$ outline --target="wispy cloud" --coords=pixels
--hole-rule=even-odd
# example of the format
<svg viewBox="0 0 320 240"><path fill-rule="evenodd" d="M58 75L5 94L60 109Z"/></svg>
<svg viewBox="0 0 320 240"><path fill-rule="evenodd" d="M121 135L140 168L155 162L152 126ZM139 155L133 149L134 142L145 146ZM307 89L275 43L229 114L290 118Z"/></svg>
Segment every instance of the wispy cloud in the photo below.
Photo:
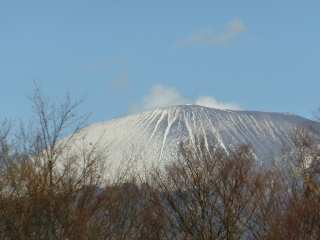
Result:
<svg viewBox="0 0 320 240"><path fill-rule="evenodd" d="M94 71L107 69L112 66L121 64L123 62L128 59L133 52L133 50L130 50L120 55L116 56L112 59L108 60L102 60L91 62L87 64L87 69L91 70L89 71Z"/></svg>
<svg viewBox="0 0 320 240"><path fill-rule="evenodd" d="M131 54L132 56L133 50L129 50L129 51L125 53L114 58L110 63L113 65L117 65L119 64L130 57Z"/></svg>
<svg viewBox="0 0 320 240"><path fill-rule="evenodd" d="M206 28L202 29L195 33L179 41L174 45L173 49L175 49L185 45L196 44L196 43L200 44L211 45L217 44L215 45L225 45L230 43L236 39L240 34L244 32L247 28L240 18L235 18L225 26L223 31L217 34L215 34L214 29L210 28Z"/></svg>
<svg viewBox="0 0 320 240"><path fill-rule="evenodd" d="M228 26L225 27L225 31L219 34L216 39L218 44L227 44L233 41L243 32L244 32L247 28L241 20L240 18L236 18L226 25Z"/></svg>
<svg viewBox="0 0 320 240"><path fill-rule="evenodd" d="M109 89L110 92L117 91L121 89L126 87L128 84L128 80L127 76L125 72L122 72L113 82Z"/></svg>
<svg viewBox="0 0 320 240"><path fill-rule="evenodd" d="M128 114L131 114L141 112L158 108L172 106L176 105L193 104L214 108L220 109L241 110L241 106L237 102L224 103L218 102L214 97L210 96L199 96L195 101L189 98L182 95L176 88L169 86L164 86L160 84L154 84L150 89L148 93L139 103L135 103L131 102L129 105Z"/></svg>
<svg viewBox="0 0 320 240"><path fill-rule="evenodd" d="M205 28L189 36L188 37L177 42L176 44L177 48L179 46L191 44L196 43L211 44L215 41L214 30L210 28Z"/></svg>

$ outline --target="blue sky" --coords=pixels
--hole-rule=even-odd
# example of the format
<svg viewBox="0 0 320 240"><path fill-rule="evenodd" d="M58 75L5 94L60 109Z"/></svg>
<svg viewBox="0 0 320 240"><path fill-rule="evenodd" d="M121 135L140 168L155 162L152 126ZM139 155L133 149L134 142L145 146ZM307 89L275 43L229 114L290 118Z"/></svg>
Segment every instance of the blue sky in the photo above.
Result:
<svg viewBox="0 0 320 240"><path fill-rule="evenodd" d="M75 99L86 95L86 100L78 109L79 113L93 111L88 123L107 120L158 107L189 103L221 108L285 112L290 112L312 119L312 112L320 103L320 1L249 1L0 1L0 105L1 121L4 117L29 119L31 107L25 95L31 89L33 77L42 87L44 94L60 98L64 96L67 86Z"/></svg>

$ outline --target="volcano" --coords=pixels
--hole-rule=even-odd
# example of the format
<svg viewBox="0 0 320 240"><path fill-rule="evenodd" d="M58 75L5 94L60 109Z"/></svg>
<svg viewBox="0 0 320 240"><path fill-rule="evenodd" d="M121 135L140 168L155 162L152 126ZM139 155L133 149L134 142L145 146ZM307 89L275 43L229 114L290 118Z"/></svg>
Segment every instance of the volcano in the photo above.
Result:
<svg viewBox="0 0 320 240"><path fill-rule="evenodd" d="M76 134L75 145L85 145L89 148L94 147L107 149L110 161L117 162L126 158L139 158L139 162L147 165L154 164L162 164L172 161L177 157L178 145L181 141L190 144L194 144L198 139L202 139L208 147L213 142L218 143L221 147L227 150L236 145L250 143L257 160L262 161L267 158L269 153L279 152L281 148L281 141L291 145L290 133L295 126L306 124L309 120L299 116L289 113L224 110L216 109L195 105L179 105L170 107L161 108L132 115L108 121L100 122L89 125Z"/></svg>

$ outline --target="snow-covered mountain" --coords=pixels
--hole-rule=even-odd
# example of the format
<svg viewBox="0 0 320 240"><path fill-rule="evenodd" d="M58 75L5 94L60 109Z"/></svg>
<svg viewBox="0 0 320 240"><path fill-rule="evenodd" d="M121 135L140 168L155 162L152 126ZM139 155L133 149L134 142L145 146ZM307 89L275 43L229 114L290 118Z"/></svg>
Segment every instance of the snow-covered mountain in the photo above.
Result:
<svg viewBox="0 0 320 240"><path fill-rule="evenodd" d="M207 142L217 141L222 147L227 148L231 145L250 143L258 159L266 158L270 152L279 150L281 137L285 141L290 142L289 136L290 132L295 125L305 124L308 120L299 116L288 113L261 112L253 111L240 111L222 110L193 105L181 105L157 109L112 120L89 125L81 131L77 139L89 147L93 147L97 145L108 149L110 160L116 162L126 157L129 158L135 155L139 155L141 163L149 165L150 164L167 162L177 157L177 148L180 141L193 143L197 137L202 138Z"/></svg>

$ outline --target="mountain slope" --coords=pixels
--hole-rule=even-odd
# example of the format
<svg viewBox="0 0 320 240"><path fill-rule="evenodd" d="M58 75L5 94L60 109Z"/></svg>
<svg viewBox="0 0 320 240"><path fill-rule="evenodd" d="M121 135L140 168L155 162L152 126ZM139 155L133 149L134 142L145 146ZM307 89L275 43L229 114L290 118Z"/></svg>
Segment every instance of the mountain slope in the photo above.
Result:
<svg viewBox="0 0 320 240"><path fill-rule="evenodd" d="M231 145L247 143L251 143L254 151L258 159L266 158L269 152L278 150L280 145L280 138L283 138L285 142L290 142L289 134L294 125L305 124L308 120L299 116L288 113L257 112L255 111L241 111L221 110L194 105L180 105L171 107L162 108L108 121L96 123L88 126L81 131L79 141L85 137L85 145L95 146L99 142L99 146L107 146L112 161L120 161L123 157L123 153L136 155L137 153L141 158L141 163L149 164L170 161L177 156L177 144L181 141L190 143L194 143L196 137L203 137L208 144L213 140L217 141L222 147L227 148Z"/></svg>

